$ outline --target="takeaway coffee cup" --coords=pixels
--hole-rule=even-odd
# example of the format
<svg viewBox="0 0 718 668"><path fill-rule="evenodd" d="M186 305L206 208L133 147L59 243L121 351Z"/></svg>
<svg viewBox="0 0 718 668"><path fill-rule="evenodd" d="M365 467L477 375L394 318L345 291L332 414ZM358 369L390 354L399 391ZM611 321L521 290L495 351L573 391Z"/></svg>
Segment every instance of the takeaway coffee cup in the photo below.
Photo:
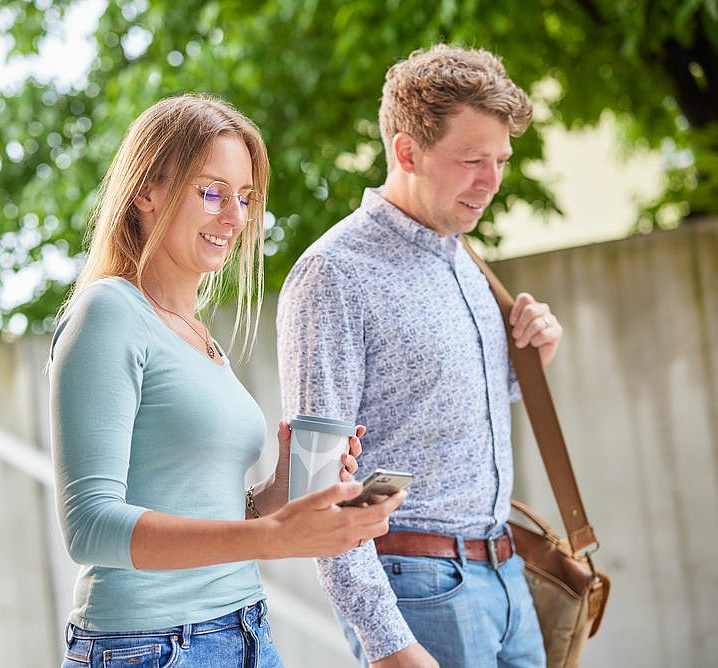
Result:
<svg viewBox="0 0 718 668"><path fill-rule="evenodd" d="M355 425L337 419L302 415L298 415L289 422L292 429L290 449L290 480L289 499L295 499L306 494L324 489L340 481L340 472L343 467L341 459L343 453L348 452L349 446L349 437L355 434Z"/></svg>

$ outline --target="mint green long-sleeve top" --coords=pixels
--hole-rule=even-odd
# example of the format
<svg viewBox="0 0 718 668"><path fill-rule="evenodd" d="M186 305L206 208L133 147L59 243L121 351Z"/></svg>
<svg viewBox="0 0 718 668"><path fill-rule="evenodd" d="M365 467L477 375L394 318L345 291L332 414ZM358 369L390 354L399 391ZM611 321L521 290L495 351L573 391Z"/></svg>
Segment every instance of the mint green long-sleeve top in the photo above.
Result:
<svg viewBox="0 0 718 668"><path fill-rule="evenodd" d="M183 340L163 324L138 288L120 278L105 278L94 283L80 293L57 327L51 346L50 383L51 440L60 523L69 555L81 565L69 621L87 630L126 631L154 629L197 622L220 616L264 598L256 562L246 561L189 569L158 571L136 570L130 558L130 540L137 519L149 509L190 518L245 520L244 481L247 469L259 458L267 426L258 405L236 377L225 355L222 367Z"/></svg>

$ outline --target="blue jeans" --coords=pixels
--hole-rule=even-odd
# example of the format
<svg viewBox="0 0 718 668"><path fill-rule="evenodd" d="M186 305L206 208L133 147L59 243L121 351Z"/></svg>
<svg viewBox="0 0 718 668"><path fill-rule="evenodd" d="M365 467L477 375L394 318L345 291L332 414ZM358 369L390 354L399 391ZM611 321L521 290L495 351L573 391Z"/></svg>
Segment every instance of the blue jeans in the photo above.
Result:
<svg viewBox="0 0 718 668"><path fill-rule="evenodd" d="M436 659L442 668L542 668L546 665L545 650L532 598L525 579L523 560L516 554L495 569L488 562L433 558L400 556L384 554L379 556L390 583L397 596L398 606L416 638ZM353 651L364 667L368 666L355 633L340 615L340 622ZM460 552L463 552L463 543L459 538Z"/></svg>
<svg viewBox="0 0 718 668"><path fill-rule="evenodd" d="M283 664L272 641L269 623L266 617L266 604L263 600L254 605L209 621L158 630L125 633L117 632L86 631L69 623L67 631L68 645L61 668L89 667L94 668L175 668L203 668L216 667L257 668L283 668Z"/></svg>

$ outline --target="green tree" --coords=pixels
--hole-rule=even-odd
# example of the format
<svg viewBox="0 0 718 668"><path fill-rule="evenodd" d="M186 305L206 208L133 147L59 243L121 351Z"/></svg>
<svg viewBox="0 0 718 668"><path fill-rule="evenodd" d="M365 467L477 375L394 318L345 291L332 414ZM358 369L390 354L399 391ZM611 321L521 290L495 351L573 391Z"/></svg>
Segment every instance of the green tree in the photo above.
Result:
<svg viewBox="0 0 718 668"><path fill-rule="evenodd" d="M98 52L82 88L66 91L32 80L0 97L0 271L19 271L29 266L45 267L57 255L81 261L83 233L99 182L131 119L162 96L185 91L204 91L229 99L258 123L267 142L272 165L267 236L268 288L277 288L301 250L358 203L364 187L382 182L385 166L376 118L385 69L412 50L440 41L483 46L501 55L512 77L533 95L539 113L530 131L518 141L503 189L476 232L488 244L500 243L493 217L519 199L531 204L538 217L560 210L548 186L531 177L530 164L543 158L541 127L554 122L569 128L594 125L609 111L617 119L626 153L640 146L663 149L667 155L665 192L657 202L648 203L635 224L641 231L718 211L718 0L467 0L186 0L110 0L94 35ZM36 53L44 36L76 1L5 0L0 16L18 55ZM0 309L3 329L13 313L23 313L34 330L47 329L71 279L44 268L35 296L27 303Z"/></svg>

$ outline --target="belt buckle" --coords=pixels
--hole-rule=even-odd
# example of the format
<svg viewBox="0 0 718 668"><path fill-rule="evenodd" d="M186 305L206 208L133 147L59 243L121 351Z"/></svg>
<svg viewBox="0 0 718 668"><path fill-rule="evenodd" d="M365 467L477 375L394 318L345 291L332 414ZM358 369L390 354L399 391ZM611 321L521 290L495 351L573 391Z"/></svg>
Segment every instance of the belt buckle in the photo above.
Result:
<svg viewBox="0 0 718 668"><path fill-rule="evenodd" d="M498 570L500 564L499 559L498 552L498 548L496 542L503 534L498 535L500 536L491 536L486 539L487 555L488 553L489 560L494 570Z"/></svg>

